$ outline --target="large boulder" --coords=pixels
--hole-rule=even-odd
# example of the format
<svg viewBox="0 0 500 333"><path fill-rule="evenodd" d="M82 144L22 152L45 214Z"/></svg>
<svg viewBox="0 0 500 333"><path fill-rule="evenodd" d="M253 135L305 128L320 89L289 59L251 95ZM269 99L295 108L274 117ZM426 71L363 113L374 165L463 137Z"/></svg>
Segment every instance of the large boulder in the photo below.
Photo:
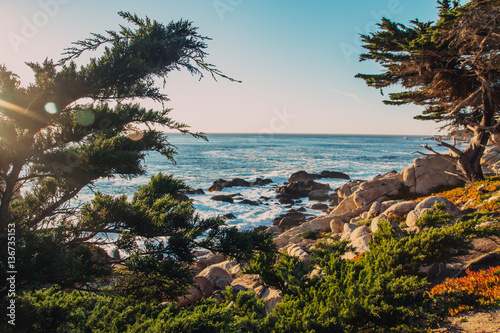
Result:
<svg viewBox="0 0 500 333"><path fill-rule="evenodd" d="M439 196L431 196L426 198L416 205L415 209L432 208L434 208L435 204L438 203L444 204L446 208L446 212L455 215L461 215L461 211L457 206L447 199Z"/></svg>
<svg viewBox="0 0 500 333"><path fill-rule="evenodd" d="M178 298L177 302L179 306L188 306L202 299L210 296L213 292L212 282L208 278L204 276L194 276L194 282L192 286L190 286L186 294Z"/></svg>
<svg viewBox="0 0 500 333"><path fill-rule="evenodd" d="M342 233L344 228L344 222L340 220L333 218L332 218L330 222L330 228L332 233Z"/></svg>
<svg viewBox="0 0 500 333"><path fill-rule="evenodd" d="M330 217L325 216L321 216L313 219L311 221L305 222L299 226L305 231L320 231L324 232L330 230L330 225L332 218Z"/></svg>
<svg viewBox="0 0 500 333"><path fill-rule="evenodd" d="M414 164L401 172L405 186L409 187L411 193L426 194L430 192L438 186L458 186L461 182L458 178L452 175L458 173L456 166L443 158L438 156L427 156L429 157L418 158L414 160Z"/></svg>
<svg viewBox="0 0 500 333"><path fill-rule="evenodd" d="M457 216L461 215L460 209L450 201L445 198L437 196L431 196L421 201L415 208L415 209L408 213L406 220L406 225L411 228L417 228L417 221L428 211L435 210L435 203L441 203L445 205L446 209L446 213L452 214Z"/></svg>
<svg viewBox="0 0 500 333"><path fill-rule="evenodd" d="M392 205L384 211L383 212L384 215L389 217L389 216L393 214L398 215L405 215L416 207L418 203L417 202L409 201L401 201L403 202L394 203L396 204Z"/></svg>
<svg viewBox="0 0 500 333"><path fill-rule="evenodd" d="M341 199L344 199L348 197L354 193L364 181L358 180L354 180L356 181L349 181L349 182L345 184L336 191L338 195Z"/></svg>
<svg viewBox="0 0 500 333"><path fill-rule="evenodd" d="M211 281L213 287L217 289L223 289L227 286L231 284L232 280L232 276L224 269L220 267L216 266L209 266L197 275L205 277Z"/></svg>

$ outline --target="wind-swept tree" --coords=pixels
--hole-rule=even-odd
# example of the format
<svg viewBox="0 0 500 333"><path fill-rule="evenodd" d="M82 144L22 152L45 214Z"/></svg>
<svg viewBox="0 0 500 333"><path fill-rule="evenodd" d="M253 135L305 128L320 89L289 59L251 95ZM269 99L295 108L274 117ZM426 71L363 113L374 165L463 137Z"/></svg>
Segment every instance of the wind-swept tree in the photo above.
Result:
<svg viewBox="0 0 500 333"><path fill-rule="evenodd" d="M254 232L240 232L233 228L227 228L221 218L203 220L197 217L189 201L183 203L178 192L187 188L185 184L166 175L154 176L150 183L140 188L131 201L97 193L95 199L79 208L69 202L85 187L93 184L100 179L118 176L130 178L145 174L143 162L146 152L159 152L172 161L175 150L162 131L165 127L205 139L203 134L190 132L188 126L171 119L163 105L169 99L158 89L157 80L165 80L170 71L184 69L201 77L204 73L233 80L205 61L206 37L201 36L191 22L182 20L165 25L150 19L141 19L129 13L119 12L133 27L122 26L120 32L108 31L106 35L95 34L67 49L62 61L45 60L42 64L28 63L35 75L35 82L26 87L21 86L19 77L4 66L0 67L0 243L2 253L0 265L6 267L6 248L8 229L15 229L17 256L15 266L19 288L54 283L67 287L88 289L99 277L107 276L116 264L126 265L129 278L123 288L132 288L160 297L174 297L182 292L191 276L187 266L194 261L194 248L201 246L243 259L257 248L269 246L268 236ZM74 61L86 51L97 51L101 54L79 67ZM150 99L161 104L162 110L144 109L134 99ZM103 254L101 246L115 246L123 255L112 260ZM22 198L17 193L23 188Z"/></svg>
<svg viewBox="0 0 500 333"><path fill-rule="evenodd" d="M473 134L466 149L461 150L454 144L444 142L438 138L439 145L449 148L450 154L441 156L456 164L461 172L458 176L468 181L485 179L480 164L480 160L491 136L499 133L500 75L500 0L474 0L462 6L456 2L440 1L440 19L437 23L412 20L409 26L383 19L377 32L362 36L368 53L361 55L361 60L375 60L385 69L382 74L358 74L357 77L364 79L369 86L380 89L395 85L404 87L404 91L389 94L390 100L384 102L389 105L399 105L411 103L425 107L424 111L415 119L445 122L443 127L453 131L462 130ZM439 154L428 146L423 146L435 154Z"/></svg>

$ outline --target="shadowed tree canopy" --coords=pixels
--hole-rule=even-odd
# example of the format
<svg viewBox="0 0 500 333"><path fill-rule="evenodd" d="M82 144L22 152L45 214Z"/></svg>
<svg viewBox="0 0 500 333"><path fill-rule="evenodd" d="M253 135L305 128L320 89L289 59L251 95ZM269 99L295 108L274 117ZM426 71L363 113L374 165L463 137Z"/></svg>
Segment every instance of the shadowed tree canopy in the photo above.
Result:
<svg viewBox="0 0 500 333"><path fill-rule="evenodd" d="M248 258L256 248L270 246L267 235L255 232L242 232L226 227L222 218L201 219L195 213L190 201L183 201L179 192L188 188L183 182L161 174L152 178L150 183L140 188L131 202L125 197L106 196L98 192L93 201L77 208L69 203L84 187L93 185L99 179L118 176L130 178L145 174L143 160L147 152L159 152L172 162L175 150L161 130L169 128L204 139L204 134L191 132L186 124L178 123L168 116L170 109L163 108L168 97L158 88L158 80L166 80L170 71L185 69L192 74L202 77L204 73L232 80L206 61L207 37L201 36L191 22L183 20L165 25L153 20L140 18L129 13L119 12L131 27L122 26L118 32L109 31L75 43L58 62L46 59L43 63L28 63L35 75L35 82L23 88L18 76L0 65L0 225L1 265L5 265L8 226L15 225L17 244L17 281L19 288L55 283L67 287L88 289L98 278L109 276L114 265L123 265L126 272L121 288L158 298L171 298L182 293L191 277L188 265L194 261L194 249L200 246L241 259ZM96 51L99 55L78 67L74 60L87 51ZM160 110L146 109L133 100L150 99L161 105ZM122 254L111 260L101 251L103 246L114 246Z"/></svg>
<svg viewBox="0 0 500 333"><path fill-rule="evenodd" d="M492 135L500 133L499 113L500 93L500 0L474 0L462 6L455 1L438 1L440 12L439 22L421 22L417 20L411 21L409 26L383 19L377 32L362 36L368 53L361 55L361 61L374 60L385 69L379 74L358 74L357 77L364 79L369 86L380 89L395 85L403 87L403 91L389 94L390 99L384 102L389 105L416 104L424 107L423 113L415 119L443 122L443 127L455 132L459 130L464 131L472 136L467 147L461 151L457 146L438 139L440 145L450 148L450 155L441 155L456 164L462 172L458 176L467 181L471 181L484 179L480 164L480 159ZM434 154L439 154L427 146L424 146Z"/></svg>

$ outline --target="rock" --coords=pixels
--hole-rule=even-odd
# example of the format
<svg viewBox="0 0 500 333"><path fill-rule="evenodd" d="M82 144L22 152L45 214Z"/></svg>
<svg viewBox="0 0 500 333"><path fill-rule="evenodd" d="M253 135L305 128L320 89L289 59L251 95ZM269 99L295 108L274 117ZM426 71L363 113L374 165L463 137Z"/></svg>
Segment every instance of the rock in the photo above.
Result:
<svg viewBox="0 0 500 333"><path fill-rule="evenodd" d="M185 194L181 192L178 192L176 195L176 199L180 202L185 202L190 201L190 198Z"/></svg>
<svg viewBox="0 0 500 333"><path fill-rule="evenodd" d="M283 231L280 227L276 226L271 226L266 229L267 232L275 233L273 234L278 235L282 233Z"/></svg>
<svg viewBox="0 0 500 333"><path fill-rule="evenodd" d="M347 174L339 172L333 171L325 171L327 170L320 172L320 176L323 178L342 179L344 179L349 180L350 178Z"/></svg>
<svg viewBox="0 0 500 333"><path fill-rule="evenodd" d="M418 204L414 209L433 208L436 203L441 203L445 205L446 207L446 212L457 216L461 215L461 211L460 210L457 206L447 199L439 196L432 196L426 198L419 203Z"/></svg>
<svg viewBox="0 0 500 333"><path fill-rule="evenodd" d="M298 257L300 258L300 260L307 262L311 260L310 255L298 245L291 245L286 248L288 255Z"/></svg>
<svg viewBox="0 0 500 333"><path fill-rule="evenodd" d="M211 281L213 287L219 289L224 289L226 286L231 285L232 280L232 276L224 269L220 267L214 266L209 266L197 275L199 276L203 276L207 278Z"/></svg>
<svg viewBox="0 0 500 333"><path fill-rule="evenodd" d="M222 262L226 261L226 258L222 255L209 252L208 254L198 257L194 268L195 271L200 271L204 269L208 266Z"/></svg>
<svg viewBox="0 0 500 333"><path fill-rule="evenodd" d="M381 210L381 203L377 201L371 205L369 210L368 212L368 216L370 217L374 217L380 214Z"/></svg>
<svg viewBox="0 0 500 333"><path fill-rule="evenodd" d="M330 204L331 206L335 206L339 204L340 202L340 198L338 194L336 193L332 193L328 195L328 200L330 200Z"/></svg>
<svg viewBox="0 0 500 333"><path fill-rule="evenodd" d="M290 212L286 214L279 217L274 220L273 225L279 226L282 230L286 230L299 225L306 221L306 215L300 212Z"/></svg>
<svg viewBox="0 0 500 333"><path fill-rule="evenodd" d="M357 191L353 195L354 201L358 207L363 206L370 204L370 205L375 201L381 201L379 199L397 190L401 187L402 183L400 179L394 177L394 178L376 180L363 183Z"/></svg>
<svg viewBox="0 0 500 333"><path fill-rule="evenodd" d="M179 306L187 306L192 304L202 299L211 295L213 291L212 283L207 277L201 276L195 276L194 279L194 284L191 286L189 288L186 295L179 297L177 302Z"/></svg>
<svg viewBox="0 0 500 333"><path fill-rule="evenodd" d="M418 158L414 160L415 184L414 192L421 194L426 194L438 186L442 185L447 186L455 186L461 184L461 181L456 177L447 173L458 173L456 166L450 162L438 156L432 156L430 157Z"/></svg>
<svg viewBox="0 0 500 333"><path fill-rule="evenodd" d="M356 180L354 181L349 181L349 182L345 184L336 191L338 195L341 199L344 199L348 197L354 193L364 181Z"/></svg>
<svg viewBox="0 0 500 333"><path fill-rule="evenodd" d="M328 195L327 191L323 190L316 190L309 192L308 196L310 200L322 201L327 200L329 196Z"/></svg>
<svg viewBox="0 0 500 333"><path fill-rule="evenodd" d="M282 196L278 198L278 202L283 205L285 205L294 204L294 200L289 197L285 196Z"/></svg>
<svg viewBox="0 0 500 333"><path fill-rule="evenodd" d="M236 291L252 289L253 290L262 285L260 276L259 275L251 274L244 274L240 276L239 276L232 281L231 285Z"/></svg>
<svg viewBox="0 0 500 333"><path fill-rule="evenodd" d="M310 192L317 190L330 190L330 186L327 184L323 184L312 181L314 180L310 180L306 182L299 181L297 182L292 182L285 186L281 187L276 190L280 196L284 196L292 199L296 199L304 197L307 197Z"/></svg>
<svg viewBox="0 0 500 333"><path fill-rule="evenodd" d="M320 231L324 232L330 230L330 225L332 218L324 216L320 216L313 219L300 225L301 229L305 231Z"/></svg>
<svg viewBox="0 0 500 333"><path fill-rule="evenodd" d="M326 204L322 203L316 203L311 206L311 209L316 210L320 210L325 211L330 207Z"/></svg>
<svg viewBox="0 0 500 333"><path fill-rule="evenodd" d="M219 267L229 272L233 269L232 268L238 265L238 262L234 260L226 260L226 261L209 266L212 267Z"/></svg>
<svg viewBox="0 0 500 333"><path fill-rule="evenodd" d="M250 185L253 186L264 186L272 183L274 182L270 179L265 179L257 178L255 182L250 182Z"/></svg>
<svg viewBox="0 0 500 333"><path fill-rule="evenodd" d="M204 189L198 188L200 189L186 191L186 194L195 195L203 195L206 193L202 190Z"/></svg>
<svg viewBox="0 0 500 333"><path fill-rule="evenodd" d="M243 200L238 203L243 204L244 204L256 206L260 205L259 202L254 201L247 199L245 199Z"/></svg>
<svg viewBox="0 0 500 333"><path fill-rule="evenodd" d="M254 230L253 231L265 231L269 228L267 226L261 225L252 229Z"/></svg>
<svg viewBox="0 0 500 333"><path fill-rule="evenodd" d="M257 185L262 186L266 185L273 182L273 181L269 179L265 179L257 178L255 182L249 182L243 179L237 178L236 178L229 181L223 179L219 179L217 180L209 187L208 192L220 191L225 188L232 187L252 187Z"/></svg>
<svg viewBox="0 0 500 333"><path fill-rule="evenodd" d="M264 301L267 313L271 313L273 311L277 304L281 303L283 300L278 290L272 288L268 288L262 293L261 297L262 301Z"/></svg>
<svg viewBox="0 0 500 333"><path fill-rule="evenodd" d="M235 219L236 217L235 215L231 213L228 213L224 215L225 218L230 219Z"/></svg>
<svg viewBox="0 0 500 333"><path fill-rule="evenodd" d="M350 235L358 226L357 226L353 224L348 223L344 223L343 233L346 234Z"/></svg>
<svg viewBox="0 0 500 333"><path fill-rule="evenodd" d="M344 222L343 222L340 220L333 218L330 222L330 228L332 233L342 233L344 229Z"/></svg>
<svg viewBox="0 0 500 333"><path fill-rule="evenodd" d="M302 207L299 208L295 211L302 212L306 212L307 211L306 208Z"/></svg>
<svg viewBox="0 0 500 333"><path fill-rule="evenodd" d="M407 226L411 228L416 228L417 226L417 222L426 212L432 210L429 208L424 208L422 209L415 209L411 211L407 214L406 223Z"/></svg>
<svg viewBox="0 0 500 333"><path fill-rule="evenodd" d="M317 174L311 174L303 170L302 170L292 174L289 179L289 183L298 182L307 182L310 180L315 180L321 178L321 176Z"/></svg>
<svg viewBox="0 0 500 333"><path fill-rule="evenodd" d="M372 237L368 233L368 235L361 236L356 238L351 241L351 244L355 249L357 253L362 253L370 251L369 247L369 243Z"/></svg>
<svg viewBox="0 0 500 333"><path fill-rule="evenodd" d="M412 210L416 207L418 203L416 202L408 201L404 201L395 204L386 209L383 213L386 216L390 216L391 214L402 215L406 214Z"/></svg>
<svg viewBox="0 0 500 333"><path fill-rule="evenodd" d="M358 207L354 201L354 197L350 196L339 203L337 207L335 207L329 215L330 216L339 216L353 211Z"/></svg>
<svg viewBox="0 0 500 333"><path fill-rule="evenodd" d="M359 226L351 232L350 237L351 240L355 240L354 239L366 236L370 236L370 229L366 226Z"/></svg>
<svg viewBox="0 0 500 333"><path fill-rule="evenodd" d="M433 280L439 278L447 277L449 276L449 272L445 263L434 263L428 266L424 266L420 267L419 272L425 274L429 280Z"/></svg>
<svg viewBox="0 0 500 333"><path fill-rule="evenodd" d="M403 235L402 229L400 227L396 222L392 221L386 217L382 215L382 216L375 217L372 221L370 225L370 229L372 233L375 233L379 228L378 226L380 221L383 220L387 220L391 223L390 224L394 229L398 235Z"/></svg>
<svg viewBox="0 0 500 333"><path fill-rule="evenodd" d="M216 195L210 198L212 200L224 202L233 203L234 201L232 197L228 195Z"/></svg>

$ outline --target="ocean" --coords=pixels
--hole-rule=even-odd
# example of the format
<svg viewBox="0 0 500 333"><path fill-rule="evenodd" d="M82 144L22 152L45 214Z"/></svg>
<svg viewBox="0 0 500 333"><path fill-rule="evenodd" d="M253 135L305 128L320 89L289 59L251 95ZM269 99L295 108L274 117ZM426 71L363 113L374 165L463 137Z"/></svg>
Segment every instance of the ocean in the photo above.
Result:
<svg viewBox="0 0 500 333"><path fill-rule="evenodd" d="M272 225L274 218L286 212L287 208L275 201L275 189L286 181L292 173L302 170L312 173L319 173L324 170L342 172L348 174L352 180L356 179L367 180L376 176L393 170L400 171L413 163L414 159L420 156L415 151L425 151L418 145L429 144L439 150L434 141L424 141L425 137L419 136L345 135L302 135L282 134L278 135L240 134L209 134L207 141L180 134L168 134L169 141L177 147L176 164L172 163L158 153L150 153L145 159L147 174L130 180L118 177L110 180L102 180L96 183L95 189L107 194L132 196L137 187L147 183L151 175L163 172L184 180L188 185L196 189L201 188L205 191L206 195L189 195L200 217L206 217L231 213L235 215L235 219L227 220L228 224L243 229ZM221 192L206 192L209 186L219 178L227 179L242 178L248 181L255 181L256 177L273 179L273 183L262 187L245 188L241 187L226 188ZM261 196L271 197L269 201L258 206L214 201L209 199L216 194L234 194L239 192L243 198L258 201ZM345 184L347 180L333 179L323 179L319 182L329 183L332 190ZM309 209L312 204L307 198L293 208L305 207L308 213L318 215L322 212ZM93 193L87 189L78 196L78 201L82 202L91 199Z"/></svg>

